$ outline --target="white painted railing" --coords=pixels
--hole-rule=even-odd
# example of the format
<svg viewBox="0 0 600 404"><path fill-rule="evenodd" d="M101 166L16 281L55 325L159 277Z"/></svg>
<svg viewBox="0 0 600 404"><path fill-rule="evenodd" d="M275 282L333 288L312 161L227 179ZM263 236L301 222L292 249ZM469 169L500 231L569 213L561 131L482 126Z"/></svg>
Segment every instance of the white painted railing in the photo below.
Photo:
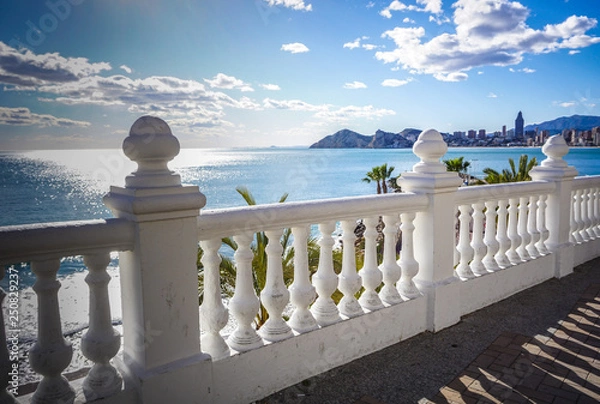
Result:
<svg viewBox="0 0 600 404"><path fill-rule="evenodd" d="M206 200L196 186L181 186L180 177L166 166L180 149L166 122L146 116L136 121L123 145L125 154L138 163L138 170L126 178L126 187L112 187L105 200L117 218L109 220L0 227L0 264L31 262L39 305L37 342L30 353L30 366L43 377L33 397L21 397L18 401L49 402L99 401L108 403L159 402L246 403L427 330L436 331L457 323L460 317L548 279L569 275L574 266L600 255L600 176L575 178L576 171L561 159L569 150L561 137L551 137L542 150L548 158L532 171L532 182L461 188L458 174L447 172L440 160L448 148L435 130L423 131L413 149L421 161L399 179L405 193L256 206L218 210L201 210ZM68 382L61 374L71 360L72 348L62 335L57 274L60 257L82 255L88 270L90 327L82 339L82 352L95 364L84 380ZM108 253L119 250L123 338L112 328L107 293ZM221 247L224 236L234 240L235 289L228 302L221 287ZM265 250L266 280L263 290L254 290L253 246L262 235L268 240ZM290 228L293 254L293 283L286 283L281 237ZM364 225L363 266L357 268L355 241L358 220ZM198 307L197 246L202 247L203 304ZM7 377L0 379L0 402L13 402ZM252 323L262 302L269 318L258 331ZM318 263L309 263L309 236L318 238ZM11 368L7 351L0 351L0 373L6 376ZM341 270L334 270L334 254L341 247ZM401 233L401 252L396 251L399 229ZM333 298L336 290L342 293L338 303ZM222 331L229 322L232 331Z"/></svg>

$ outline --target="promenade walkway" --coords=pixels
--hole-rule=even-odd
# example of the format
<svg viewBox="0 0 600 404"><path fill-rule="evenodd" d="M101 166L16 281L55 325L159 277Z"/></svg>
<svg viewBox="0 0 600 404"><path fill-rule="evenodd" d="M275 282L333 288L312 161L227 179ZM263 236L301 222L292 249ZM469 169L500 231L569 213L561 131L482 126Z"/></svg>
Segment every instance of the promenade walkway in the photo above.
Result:
<svg viewBox="0 0 600 404"><path fill-rule="evenodd" d="M425 333L305 381L261 400L263 404L290 403L398 404L406 403L600 403L600 258L576 267L573 274L559 280L553 279L465 317L459 324L437 333Z"/></svg>

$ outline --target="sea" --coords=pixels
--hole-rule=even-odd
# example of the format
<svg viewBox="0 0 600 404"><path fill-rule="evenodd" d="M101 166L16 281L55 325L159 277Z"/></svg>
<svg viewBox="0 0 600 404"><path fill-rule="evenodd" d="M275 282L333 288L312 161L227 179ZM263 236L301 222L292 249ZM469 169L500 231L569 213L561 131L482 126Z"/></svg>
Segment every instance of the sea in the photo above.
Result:
<svg viewBox="0 0 600 404"><path fill-rule="evenodd" d="M385 163L396 168L392 175L397 176L410 170L419 160L410 149L310 149L305 147L287 148L194 149L182 149L169 165L170 169L180 174L183 184L197 185L207 198L206 210L246 205L235 189L241 186L248 188L259 204L277 202L284 194L288 194L287 202L374 194L377 186L362 180L371 168ZM120 149L110 150L51 150L15 152L0 152L0 226L114 217L101 200L112 186L124 186L125 176L136 169L136 164L127 159ZM449 148L443 159L462 157L471 163L468 173L474 176L483 176L483 169L489 167L500 171L508 166L508 159L518 160L523 153L540 161L545 158L540 147L520 148L466 148ZM572 148L564 159L576 168L580 175L600 175L600 148ZM64 276L85 270L81 257L68 257L63 260L58 276ZM26 264L20 268L21 277L20 288L32 286L34 279Z"/></svg>

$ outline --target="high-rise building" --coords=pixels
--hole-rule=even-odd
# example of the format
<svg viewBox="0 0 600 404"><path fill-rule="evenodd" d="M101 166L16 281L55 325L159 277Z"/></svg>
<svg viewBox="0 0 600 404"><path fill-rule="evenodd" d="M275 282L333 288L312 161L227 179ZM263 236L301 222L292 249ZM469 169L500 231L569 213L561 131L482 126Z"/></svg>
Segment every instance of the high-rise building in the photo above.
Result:
<svg viewBox="0 0 600 404"><path fill-rule="evenodd" d="M518 114L518 115L515 121L515 138L518 139L523 139L524 137L524 121L521 110Z"/></svg>
<svg viewBox="0 0 600 404"><path fill-rule="evenodd" d="M503 125L502 128L502 137L506 138L505 137L507 136L507 132L506 125Z"/></svg>

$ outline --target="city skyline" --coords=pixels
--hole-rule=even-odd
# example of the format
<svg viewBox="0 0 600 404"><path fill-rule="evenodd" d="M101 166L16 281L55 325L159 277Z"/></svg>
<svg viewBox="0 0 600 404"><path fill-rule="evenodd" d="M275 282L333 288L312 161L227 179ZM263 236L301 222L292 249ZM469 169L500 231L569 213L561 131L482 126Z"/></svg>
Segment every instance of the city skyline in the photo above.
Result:
<svg viewBox="0 0 600 404"><path fill-rule="evenodd" d="M308 145L344 127L362 133L373 133L378 129L397 133L405 128L434 129L448 133L474 128L494 132L511 123L520 110L528 125L571 115L600 115L600 11L593 3L580 0L477 0L343 1L277 0L193 1L51 0L44 2L28 0L0 5L0 150L57 148L119 148L133 121L145 113L165 118L184 147L283 146Z"/></svg>

